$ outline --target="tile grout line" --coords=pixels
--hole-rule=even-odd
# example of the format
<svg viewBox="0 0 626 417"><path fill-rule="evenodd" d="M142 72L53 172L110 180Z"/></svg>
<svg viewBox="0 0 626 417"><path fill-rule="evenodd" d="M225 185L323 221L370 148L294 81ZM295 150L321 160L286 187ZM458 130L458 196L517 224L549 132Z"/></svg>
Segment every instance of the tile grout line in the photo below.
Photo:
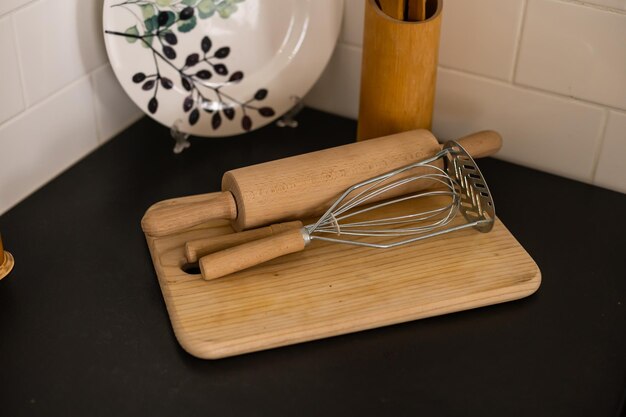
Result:
<svg viewBox="0 0 626 417"><path fill-rule="evenodd" d="M34 111L40 106L45 104L51 100L56 99L59 95L63 94L76 85L83 81L90 76L90 73L87 73L74 80L55 91L41 100L37 103L14 116L4 122L0 123L0 130L12 122L22 117L27 113Z"/></svg>
<svg viewBox="0 0 626 417"><path fill-rule="evenodd" d="M608 12L617 14L626 15L626 9L615 8L613 7L596 4L578 0L553 0L561 3L578 5L579 6L585 7L599 11Z"/></svg>
<svg viewBox="0 0 626 417"><path fill-rule="evenodd" d="M111 68L109 61L96 68L89 73L92 92L92 97L94 117L96 125L95 125L98 142L96 147L100 147L105 143L130 126L146 114L141 110L136 117L131 117L122 124L114 129L115 133L108 137L104 135L103 128L96 106L97 95L96 80L95 82L96 73L108 69L106 68ZM115 78L116 82L119 82L116 76Z"/></svg>
<svg viewBox="0 0 626 417"><path fill-rule="evenodd" d="M97 147L99 147L104 141L102 137L102 130L101 125L96 107L97 93L95 74L101 67L100 67L93 70L86 75L89 77L89 82L91 90L91 104L95 127L97 142Z"/></svg>
<svg viewBox="0 0 626 417"><path fill-rule="evenodd" d="M444 70L462 74L479 78L486 80L490 80L510 86L514 86L514 84L510 82L507 78L499 78L499 77L482 74L479 72L471 70L467 70L446 65L439 63L437 66L439 70Z"/></svg>
<svg viewBox="0 0 626 417"><path fill-rule="evenodd" d="M89 73L92 92L92 104L94 116L95 125L98 142L97 147L101 146L111 138L105 138L104 136L102 124L96 107L97 93L96 82L95 77L95 73L104 70L108 67L110 67L110 63L107 59L107 62L98 67L94 69Z"/></svg>
<svg viewBox="0 0 626 417"><path fill-rule="evenodd" d="M351 43L341 40L337 42L337 47L341 46L346 47L350 49L356 50L360 53L362 53L362 49L363 49L362 45L356 44Z"/></svg>
<svg viewBox="0 0 626 417"><path fill-rule="evenodd" d="M550 97L565 99L571 102L591 106L600 109L606 109L623 113L626 109L613 105L567 95L538 87L521 84L515 81L521 48L521 43L525 27L527 23L527 14L530 0L525 0L517 42L517 47L515 59L512 72L509 79L505 79L493 77L470 71L463 69L447 66L440 64L437 66L441 69L448 70L461 74L476 77L480 79L502 83L508 86L526 91L544 94ZM337 45L362 53L362 46L353 44L340 40ZM565 0L555 0L557 1L566 2Z"/></svg>
<svg viewBox="0 0 626 417"><path fill-rule="evenodd" d="M30 0L23 4L8 10L1 14L0 13L0 18L4 17L5 16L13 15L15 13L28 7L34 3L40 1L38 0Z"/></svg>
<svg viewBox="0 0 626 417"><path fill-rule="evenodd" d="M516 35L516 40L515 45L516 47L513 64L511 72L509 75L509 83L514 84L517 73L517 69L521 52L521 45L524 33L524 29L526 25L527 16L528 4L530 0L524 0L523 3L519 29Z"/></svg>
<svg viewBox="0 0 626 417"><path fill-rule="evenodd" d="M110 140L117 136L122 132L131 126L139 120L144 117L148 116L142 112L140 112L137 116L129 119L122 124L118 125L114 131L115 132L108 137L104 138L102 143L97 146L99 146L103 145Z"/></svg>
<svg viewBox="0 0 626 417"><path fill-rule="evenodd" d="M600 159L605 140L607 128L609 123L610 111L609 109L605 109L604 113L603 122L599 132L599 137L595 140L594 151L590 175L591 179L591 183L595 185L597 171L599 166Z"/></svg>
<svg viewBox="0 0 626 417"><path fill-rule="evenodd" d="M17 29L13 12L9 17L11 21L11 27L15 49L16 59L17 64L19 73L20 85L20 89L22 94L22 98L24 103L24 107L22 111L7 121L11 120L16 117L28 110L31 106L27 98L26 89L26 85L24 73L23 68L22 56L21 51L19 46Z"/></svg>
<svg viewBox="0 0 626 417"><path fill-rule="evenodd" d="M440 64L439 69L452 72L457 74L475 78L480 80L492 82L502 86L506 86L525 91L542 94L550 97L557 98L576 103L590 106L600 110L609 110L624 113L626 110L615 106L566 95L540 88L517 83L513 83L474 72L470 72L452 67L444 66Z"/></svg>
<svg viewBox="0 0 626 417"><path fill-rule="evenodd" d="M620 108L613 105L606 104L591 100L566 95L541 88L518 83L514 83L510 86L533 92L540 93L553 97L556 97L568 100L576 103L589 105L599 109L603 109L612 110L620 112L626 112L626 109Z"/></svg>

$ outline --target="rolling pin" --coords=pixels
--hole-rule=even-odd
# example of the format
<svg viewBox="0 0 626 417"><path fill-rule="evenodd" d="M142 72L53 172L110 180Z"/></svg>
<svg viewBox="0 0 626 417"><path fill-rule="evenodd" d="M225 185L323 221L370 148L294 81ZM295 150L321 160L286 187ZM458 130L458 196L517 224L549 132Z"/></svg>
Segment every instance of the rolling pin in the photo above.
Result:
<svg viewBox="0 0 626 417"><path fill-rule="evenodd" d="M162 236L177 232L213 219L229 219L233 228L238 231L275 223L318 215L324 212L337 196L353 184L434 155L442 148L430 131L420 129L273 161L237 169L225 173L222 182L222 191L200 195L191 203L184 205L176 205L165 202L158 203L148 210L141 222L143 231L150 236ZM498 133L491 131L482 131L457 140L476 158L494 154L500 149L502 141Z"/></svg>

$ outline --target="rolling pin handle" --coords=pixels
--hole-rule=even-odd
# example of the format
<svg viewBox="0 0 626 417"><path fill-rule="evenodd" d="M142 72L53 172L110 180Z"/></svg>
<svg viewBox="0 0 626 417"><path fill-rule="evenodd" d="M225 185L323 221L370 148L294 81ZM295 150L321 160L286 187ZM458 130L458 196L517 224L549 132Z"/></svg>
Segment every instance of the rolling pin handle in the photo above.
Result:
<svg viewBox="0 0 626 417"><path fill-rule="evenodd" d="M207 198L203 200L183 204L159 206L149 210L144 216L141 222L143 231L148 235L157 237L166 235L192 227L210 220L220 219L233 220L237 218L237 208L235 200L232 194L228 191L207 194Z"/></svg>
<svg viewBox="0 0 626 417"><path fill-rule="evenodd" d="M496 153L502 148L502 138L500 134L491 130L485 130L465 136L456 140L473 158L480 158L494 155Z"/></svg>

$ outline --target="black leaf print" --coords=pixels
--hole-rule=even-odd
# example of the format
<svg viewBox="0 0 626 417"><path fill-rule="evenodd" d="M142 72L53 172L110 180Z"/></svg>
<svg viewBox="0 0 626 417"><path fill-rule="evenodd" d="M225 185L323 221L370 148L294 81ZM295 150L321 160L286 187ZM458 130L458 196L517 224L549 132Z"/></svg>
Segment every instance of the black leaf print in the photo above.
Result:
<svg viewBox="0 0 626 417"><path fill-rule="evenodd" d="M201 35L200 48L197 52L180 50L179 37L199 26L199 19L211 18L211 14L201 7L208 7L212 0L169 0L157 1L135 0L123 0L127 8L136 7L145 20L136 24L122 32L105 30L107 34L126 37L127 42L142 45L152 53L154 64L153 70L137 72L132 76L132 81L146 91L152 91L152 96L148 102L148 111L153 115L159 107L158 94L164 94L160 88L171 90L181 87L189 93L183 98L182 108L190 125L197 125L204 113L210 113L210 123L213 130L218 130L224 124L240 119L241 127L246 132L252 130L255 123L252 117L256 111L262 117L268 118L276 116L276 111L270 106L259 107L255 102L266 100L270 92L265 88L260 88L250 97L235 97L233 91L228 91L228 85L244 81L244 72L237 70L230 73L226 61L235 51L229 46L214 45L209 35ZM164 77L164 68L177 74L180 79ZM184 58L184 65L180 62L174 62L178 56L177 50ZM214 0L215 4L222 4L226 4L226 0ZM218 10L218 15L224 18L226 12ZM168 64L162 66L159 61Z"/></svg>
<svg viewBox="0 0 626 417"><path fill-rule="evenodd" d="M186 66L188 67L195 66L199 61L199 54L195 53L191 53L186 59Z"/></svg>
<svg viewBox="0 0 626 417"><path fill-rule="evenodd" d="M167 23L169 19L169 16L167 12L163 11L158 14L158 25L161 26L165 26Z"/></svg>
<svg viewBox="0 0 626 417"><path fill-rule="evenodd" d="M212 44L212 43L209 37L208 36L204 36L201 42L201 47L204 53L208 53L211 48Z"/></svg>
<svg viewBox="0 0 626 417"><path fill-rule="evenodd" d="M177 56L175 51L172 47L165 45L163 47L163 52L166 57L171 60L174 60L176 57Z"/></svg>
<svg viewBox="0 0 626 417"><path fill-rule="evenodd" d="M219 59L223 59L227 57L230 53L230 48L228 47L221 47L223 48L219 48L215 53L215 57Z"/></svg>
<svg viewBox="0 0 626 417"><path fill-rule="evenodd" d="M256 101L257 100L260 101L265 99L268 93L267 89L260 89L255 93L254 97Z"/></svg>
<svg viewBox="0 0 626 417"><path fill-rule="evenodd" d="M182 85L185 90L190 91L192 90L192 85L188 78L189 77L184 76L182 78L181 76L181 81Z"/></svg>
<svg viewBox="0 0 626 417"><path fill-rule="evenodd" d="M189 115L189 121L190 125L195 125L199 119L200 114L197 108L196 107Z"/></svg>
<svg viewBox="0 0 626 417"><path fill-rule="evenodd" d="M162 87L166 89L170 89L173 88L173 81L168 78L162 77L161 79L161 83Z"/></svg>
<svg viewBox="0 0 626 417"><path fill-rule="evenodd" d="M252 127L252 122L251 118L247 115L245 115L242 119L242 128L246 131L250 131Z"/></svg>
<svg viewBox="0 0 626 417"><path fill-rule="evenodd" d="M132 81L136 83L140 83L146 79L146 75L142 72L139 72L133 75L135 76L132 77Z"/></svg>
<svg viewBox="0 0 626 417"><path fill-rule="evenodd" d="M219 128L222 122L222 120L219 112L215 112L212 118L211 125L212 123L212 128L215 130Z"/></svg>
<svg viewBox="0 0 626 417"><path fill-rule="evenodd" d="M150 90L154 87L155 83L155 81L153 80L148 80L142 85L142 89L146 91Z"/></svg>
<svg viewBox="0 0 626 417"><path fill-rule="evenodd" d="M187 112L193 107L194 103L193 97L192 96L188 96L184 99L183 105L183 109L186 113Z"/></svg>
<svg viewBox="0 0 626 417"><path fill-rule="evenodd" d="M225 115L229 120L233 120L233 119L235 116L235 109L231 107L227 107L223 109L224 116Z"/></svg>
<svg viewBox="0 0 626 417"><path fill-rule="evenodd" d="M194 11L193 7L189 6L187 7L186 7L180 12L179 16L181 20L189 20L194 15Z"/></svg>
<svg viewBox="0 0 626 417"><path fill-rule="evenodd" d="M206 70L201 70L196 73L196 75L197 77L203 80L207 80L211 78L212 74L210 71Z"/></svg>
<svg viewBox="0 0 626 417"><path fill-rule="evenodd" d="M173 33L172 32L168 32L164 34L164 37L165 41L171 45L176 45L178 42L177 36Z"/></svg>
<svg viewBox="0 0 626 417"><path fill-rule="evenodd" d="M270 107L263 107L259 109L258 110L259 114L260 114L265 117L271 117L275 115L275 111Z"/></svg>
<svg viewBox="0 0 626 417"><path fill-rule="evenodd" d="M242 80L244 76L243 72L239 71L237 71L232 74L231 75L229 79L230 82L238 82Z"/></svg>
<svg viewBox="0 0 626 417"><path fill-rule="evenodd" d="M226 66L222 64L217 64L213 67L215 71L215 72L219 74L220 75L227 75L228 73L228 71Z"/></svg>
<svg viewBox="0 0 626 417"><path fill-rule="evenodd" d="M153 114L157 111L158 107L158 101L156 97L152 97L148 104L148 109L151 114Z"/></svg>

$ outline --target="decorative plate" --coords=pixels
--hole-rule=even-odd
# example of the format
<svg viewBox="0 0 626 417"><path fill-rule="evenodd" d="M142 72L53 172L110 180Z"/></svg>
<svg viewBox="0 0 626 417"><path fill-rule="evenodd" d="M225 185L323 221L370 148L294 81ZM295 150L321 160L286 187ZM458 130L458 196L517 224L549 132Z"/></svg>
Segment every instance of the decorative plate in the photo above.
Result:
<svg viewBox="0 0 626 417"><path fill-rule="evenodd" d="M320 76L330 57L338 36L343 8L343 0L105 0L103 14L106 49L113 69L124 90L141 109L160 123L170 127L175 125L180 131L199 136L227 136L247 132L269 123L293 107L309 90Z"/></svg>

